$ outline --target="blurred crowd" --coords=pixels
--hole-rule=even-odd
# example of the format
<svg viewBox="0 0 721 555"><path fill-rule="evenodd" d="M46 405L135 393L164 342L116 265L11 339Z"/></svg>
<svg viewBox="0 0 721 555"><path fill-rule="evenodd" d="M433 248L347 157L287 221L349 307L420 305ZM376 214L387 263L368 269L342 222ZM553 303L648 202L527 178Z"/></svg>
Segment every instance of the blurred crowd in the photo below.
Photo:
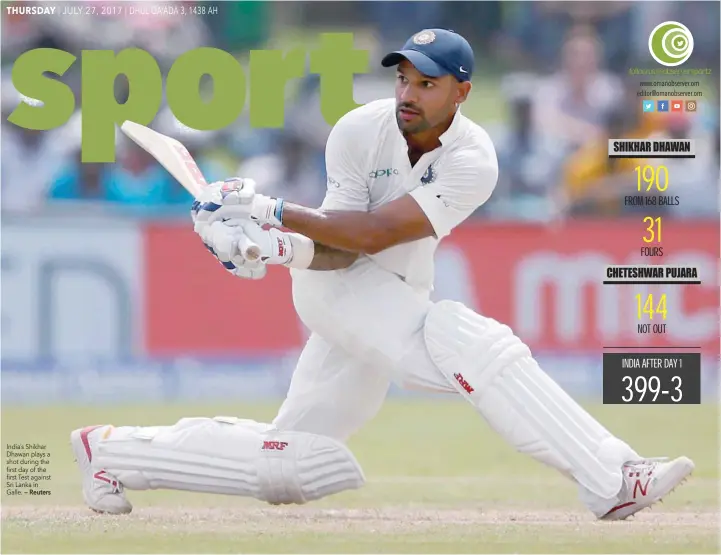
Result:
<svg viewBox="0 0 721 555"><path fill-rule="evenodd" d="M665 160L672 186L682 193L680 206L665 207L673 217L718 218L719 176L718 75L698 77L703 93L695 113L642 113L639 81L664 78L629 74L629 67L658 68L648 54L648 34L659 22L678 19L694 31L694 53L684 67L719 69L719 2L378 2L220 2L218 15L164 18L159 16L50 18L2 14L2 208L6 213L80 207L84 210L110 210L157 217L187 214L190 198L149 156L118 134L117 164L80 164L80 111L57 130L40 132L20 129L6 119L22 98L10 81L11 65L22 52L35 48L59 48L80 56L81 49L120 49L134 45L153 54L164 74L181 53L204 45L231 51L245 66L248 50L302 45L325 30L355 32L357 47L370 50L372 72L356 78L355 99L358 104L393 94L393 76L378 65L385 50L398 48L411 33L426 27L448 27L466 36L476 51L475 108L463 111L488 130L497 147L501 172L497 192L478 213L484 217L546 221L596 215L626 215L621 198L636 191L635 160L608 160L607 138L692 138L696 140L697 159ZM262 192L317 206L325 193L324 147L330 128L319 111L317 77L309 74L288 91L284 129L251 129L245 111L236 124L215 132L199 132L181 125L164 104L151 126L184 142L210 181L236 174L255 178ZM78 61L62 78L80 97L80 65ZM119 78L116 95L121 102L127 91ZM87 0L84 5L106 3Z"/></svg>

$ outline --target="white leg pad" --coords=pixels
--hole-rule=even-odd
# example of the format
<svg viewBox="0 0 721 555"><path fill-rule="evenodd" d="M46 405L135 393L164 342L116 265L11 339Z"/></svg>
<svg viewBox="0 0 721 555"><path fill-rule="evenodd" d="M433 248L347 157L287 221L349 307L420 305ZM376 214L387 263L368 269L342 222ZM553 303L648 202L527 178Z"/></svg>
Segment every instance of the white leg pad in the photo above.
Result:
<svg viewBox="0 0 721 555"><path fill-rule="evenodd" d="M616 438L581 407L540 368L526 345L506 326L492 319L481 316L457 302L441 301L432 307L425 320L424 335L429 355L439 369L456 388L488 422L491 427L521 452L526 453L571 477L594 494L604 499L615 498L622 486L622 464L639 456L627 445Z"/></svg>
<svg viewBox="0 0 721 555"><path fill-rule="evenodd" d="M252 497L273 504L301 504L350 489L360 488L365 482L361 467L347 447L334 439L305 432L279 432L269 425L231 417L184 418L172 426L115 428L108 437L99 441L92 462L94 468L107 470L129 490L168 489Z"/></svg>

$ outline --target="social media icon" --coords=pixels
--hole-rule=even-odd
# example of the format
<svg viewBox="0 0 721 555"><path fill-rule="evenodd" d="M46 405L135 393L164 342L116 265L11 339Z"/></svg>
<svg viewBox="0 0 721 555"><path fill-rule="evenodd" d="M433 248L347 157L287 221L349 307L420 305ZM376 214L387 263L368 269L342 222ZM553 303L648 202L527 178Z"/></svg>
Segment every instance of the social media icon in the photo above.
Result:
<svg viewBox="0 0 721 555"><path fill-rule="evenodd" d="M678 112L683 111L683 102L679 100L672 100L671 103L671 111L674 112Z"/></svg>
<svg viewBox="0 0 721 555"><path fill-rule="evenodd" d="M657 103L657 111L660 112L668 112L669 110L669 101L667 100L659 100Z"/></svg>
<svg viewBox="0 0 721 555"><path fill-rule="evenodd" d="M644 100L643 103L643 112L653 112L654 110L654 102L652 101Z"/></svg>
<svg viewBox="0 0 721 555"><path fill-rule="evenodd" d="M689 112L695 112L697 109L697 102L695 101L686 101L686 111Z"/></svg>
<svg viewBox="0 0 721 555"><path fill-rule="evenodd" d="M679 66L688 60L692 53L694 48L694 40L691 31L684 25L675 21L666 21L657 25L651 32L648 42L650 52L655 61L665 66L672 67Z"/></svg>

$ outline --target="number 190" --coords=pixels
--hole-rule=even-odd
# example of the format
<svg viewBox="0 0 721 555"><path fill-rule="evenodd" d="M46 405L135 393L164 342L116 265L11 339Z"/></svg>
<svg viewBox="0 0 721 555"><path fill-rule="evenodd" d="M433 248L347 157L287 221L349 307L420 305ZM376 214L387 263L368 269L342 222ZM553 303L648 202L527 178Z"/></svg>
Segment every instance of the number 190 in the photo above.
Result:
<svg viewBox="0 0 721 555"><path fill-rule="evenodd" d="M668 187L669 181L667 168L665 166L661 165L656 168L649 165L645 165L643 166L636 166L635 171L637 174L637 190L642 192L642 181L646 186L645 191L649 191L655 186L656 189L661 192L665 191Z"/></svg>

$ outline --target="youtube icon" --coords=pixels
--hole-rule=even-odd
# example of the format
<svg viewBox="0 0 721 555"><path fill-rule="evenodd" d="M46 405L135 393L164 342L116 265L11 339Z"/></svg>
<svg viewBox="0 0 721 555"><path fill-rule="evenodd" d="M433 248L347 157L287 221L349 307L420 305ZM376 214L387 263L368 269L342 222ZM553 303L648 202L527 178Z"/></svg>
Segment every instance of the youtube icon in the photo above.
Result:
<svg viewBox="0 0 721 555"><path fill-rule="evenodd" d="M678 100L672 100L670 104L671 104L671 110L672 112L676 112L683 111L683 105L682 101Z"/></svg>

